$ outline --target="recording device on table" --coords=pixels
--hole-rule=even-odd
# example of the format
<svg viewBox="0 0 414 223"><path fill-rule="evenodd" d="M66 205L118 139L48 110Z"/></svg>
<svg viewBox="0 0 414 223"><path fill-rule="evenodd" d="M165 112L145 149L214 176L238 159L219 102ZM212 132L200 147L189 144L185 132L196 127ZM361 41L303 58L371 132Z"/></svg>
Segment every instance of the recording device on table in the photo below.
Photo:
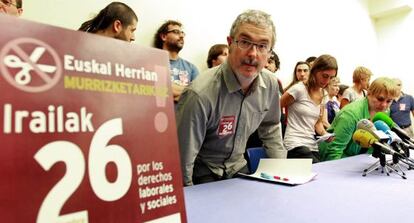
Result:
<svg viewBox="0 0 414 223"><path fill-rule="evenodd" d="M363 148L373 147L373 157L379 158L379 161L378 161L363 171L363 177L375 170L381 169L381 172L388 175L393 172L405 179L406 179L404 172L399 164L399 161L408 166L408 169L414 168L414 161L407 154L406 150L408 150L408 143L406 143L396 134L391 131L387 131L385 122L381 121L377 117L377 125L381 129L377 129L375 125L370 121L366 119L360 120L357 124L357 130L353 136L353 140ZM387 163L385 154L390 154L393 158ZM375 116L384 119L383 115Z"/></svg>

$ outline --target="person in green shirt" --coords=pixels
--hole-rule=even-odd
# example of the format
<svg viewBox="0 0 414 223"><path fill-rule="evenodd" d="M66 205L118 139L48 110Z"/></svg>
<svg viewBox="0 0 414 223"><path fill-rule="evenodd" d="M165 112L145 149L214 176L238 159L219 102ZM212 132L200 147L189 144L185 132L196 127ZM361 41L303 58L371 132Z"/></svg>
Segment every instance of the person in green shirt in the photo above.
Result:
<svg viewBox="0 0 414 223"><path fill-rule="evenodd" d="M375 80L369 87L367 96L365 98L352 102L341 110L334 119L332 124L327 131L335 133L335 139L330 142L323 142L319 145L320 157L322 161L334 160L356 155L367 152L367 150L360 147L357 143L353 142L352 137L353 133L357 130L356 124L362 119L367 119L371 120L377 112L389 112L389 108L393 100L398 96L397 91L397 85L391 78L381 77ZM371 152L372 148L368 151Z"/></svg>

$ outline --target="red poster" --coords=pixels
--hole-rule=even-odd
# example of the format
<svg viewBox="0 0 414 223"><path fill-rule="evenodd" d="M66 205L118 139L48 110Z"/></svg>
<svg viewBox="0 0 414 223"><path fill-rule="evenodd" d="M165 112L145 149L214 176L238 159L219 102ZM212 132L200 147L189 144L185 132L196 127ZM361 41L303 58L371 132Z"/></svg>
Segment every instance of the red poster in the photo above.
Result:
<svg viewBox="0 0 414 223"><path fill-rule="evenodd" d="M1 222L15 223L28 222L46 223L159 222L186 222L174 111L168 70L168 56L166 52L96 35L79 32L26 21L0 14L0 115L1 120L0 191L0 214Z"/></svg>

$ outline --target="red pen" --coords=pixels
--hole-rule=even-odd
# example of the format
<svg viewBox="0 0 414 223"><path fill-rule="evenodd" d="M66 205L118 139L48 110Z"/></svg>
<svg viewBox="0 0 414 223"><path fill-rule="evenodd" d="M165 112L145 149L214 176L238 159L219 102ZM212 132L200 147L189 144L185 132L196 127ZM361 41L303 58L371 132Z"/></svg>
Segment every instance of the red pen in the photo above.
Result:
<svg viewBox="0 0 414 223"><path fill-rule="evenodd" d="M285 181L289 181L289 179L287 178L282 178L279 176L274 176L274 179L279 180Z"/></svg>

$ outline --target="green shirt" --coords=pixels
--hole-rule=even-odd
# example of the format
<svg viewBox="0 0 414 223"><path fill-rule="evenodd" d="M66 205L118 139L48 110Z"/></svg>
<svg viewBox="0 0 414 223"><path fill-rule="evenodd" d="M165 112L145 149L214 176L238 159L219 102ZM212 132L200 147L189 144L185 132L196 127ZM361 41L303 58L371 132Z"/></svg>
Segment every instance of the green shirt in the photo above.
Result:
<svg viewBox="0 0 414 223"><path fill-rule="evenodd" d="M356 124L362 119L370 119L370 115L368 107L368 102L367 98L363 98L365 99L358 100L351 103L346 106L338 113L330 127L327 131L335 133L335 138L331 143L322 142L319 147L321 161L333 160L340 159L346 157L357 155L361 153L361 147L352 140L353 133L357 130Z"/></svg>

